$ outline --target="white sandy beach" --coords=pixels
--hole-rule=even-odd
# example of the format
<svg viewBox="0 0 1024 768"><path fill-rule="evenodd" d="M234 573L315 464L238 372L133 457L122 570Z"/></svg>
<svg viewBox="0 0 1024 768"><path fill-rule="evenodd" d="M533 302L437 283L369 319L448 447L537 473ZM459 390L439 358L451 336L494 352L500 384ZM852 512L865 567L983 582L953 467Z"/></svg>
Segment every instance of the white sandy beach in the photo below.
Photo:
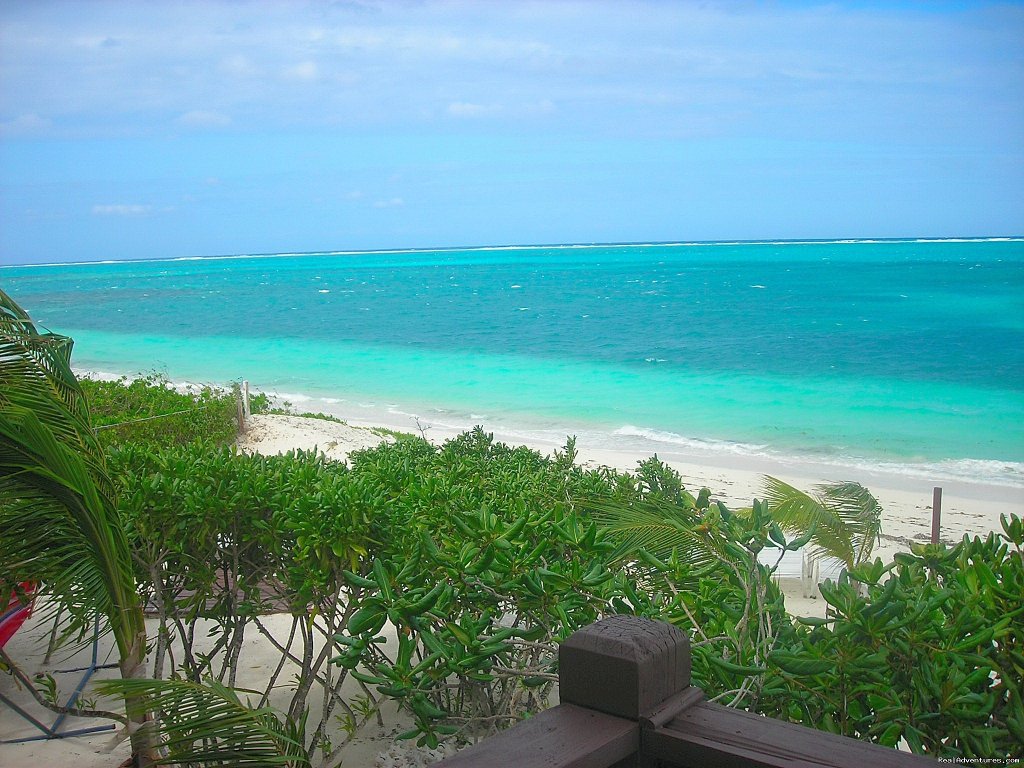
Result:
<svg viewBox="0 0 1024 768"><path fill-rule="evenodd" d="M903 476L867 472L833 466L807 464L784 466L762 459L691 454L661 456L680 472L689 489L706 486L728 506L745 506L758 495L763 474L771 474L806 490L823 481L856 480L868 486L884 507L883 536L878 555L887 560L914 541L927 541L930 535L932 486ZM389 438L371 428L380 426L413 433L421 429L430 440L440 442L458 433L459 429L425 420L394 418L387 424L365 422L354 413L346 423L292 416L253 415L238 445L242 450L270 454L296 449L319 449L331 458L343 462L353 450L371 447ZM942 539L952 543L966 534L983 536L999 528L1000 514L1024 514L1024 489L947 481L944 485L942 508ZM129 754L125 741L111 748L111 734L105 733L59 740L0 745L0 765L12 768L73 764L78 768L116 768ZM377 766L377 756L406 725L393 712L383 730L370 725L345 752L344 766ZM42 669L42 656L46 643L47 627L30 621L6 647L30 674ZM269 644L255 637L248 640L245 652L246 666L240 684L265 678L279 658ZM590 466L603 465L618 469L633 469L644 456L624 451L597 449L580 441L578 461ZM798 578L781 579L791 613L806 615L822 615L824 600L803 598ZM54 716L38 707L5 675L0 678L0 692L14 699L44 722L52 722ZM22 738L38 733L9 711L0 708L0 739ZM86 650L73 659L58 659L48 669L78 666L88 655ZM531 444L545 454L559 446L552 444ZM109 639L101 645L100 662L107 660ZM514 443L522 442L496 431L495 438ZM69 728L92 724L75 719Z"/></svg>

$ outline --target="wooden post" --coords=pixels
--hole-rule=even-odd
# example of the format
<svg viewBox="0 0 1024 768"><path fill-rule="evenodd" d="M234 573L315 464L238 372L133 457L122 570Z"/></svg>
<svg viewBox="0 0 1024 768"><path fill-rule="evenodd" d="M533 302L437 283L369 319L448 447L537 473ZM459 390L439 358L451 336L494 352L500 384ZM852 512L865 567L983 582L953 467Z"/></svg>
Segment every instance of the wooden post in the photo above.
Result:
<svg viewBox="0 0 1024 768"><path fill-rule="evenodd" d="M942 488L937 486L933 488L932 520L931 537L931 543L938 544L940 539L940 526L941 510Z"/></svg>
<svg viewBox="0 0 1024 768"><path fill-rule="evenodd" d="M559 694L561 702L573 704L620 717L639 720L650 715L666 702L689 688L691 679L691 663L689 639L683 631L673 625L630 615L615 615L578 630L559 646Z"/></svg>
<svg viewBox="0 0 1024 768"><path fill-rule="evenodd" d="M242 390L243 412L244 418L247 420L251 418L250 396L249 389L249 382L244 380L242 383Z"/></svg>
<svg viewBox="0 0 1024 768"><path fill-rule="evenodd" d="M691 661L689 639L678 627L634 616L615 615L575 632L559 647L559 679L561 703L435 764L439 768L650 768L654 766L706 766L710 768L789 768L793 766L907 768L934 764L934 760L730 708L704 700L700 689L690 685Z"/></svg>
<svg viewBox="0 0 1024 768"><path fill-rule="evenodd" d="M635 616L615 615L578 630L559 646L559 692L560 704L436 764L445 768L648 768L656 763L642 755L642 736L703 697L700 690L689 686L691 669L689 640L685 633L675 626Z"/></svg>

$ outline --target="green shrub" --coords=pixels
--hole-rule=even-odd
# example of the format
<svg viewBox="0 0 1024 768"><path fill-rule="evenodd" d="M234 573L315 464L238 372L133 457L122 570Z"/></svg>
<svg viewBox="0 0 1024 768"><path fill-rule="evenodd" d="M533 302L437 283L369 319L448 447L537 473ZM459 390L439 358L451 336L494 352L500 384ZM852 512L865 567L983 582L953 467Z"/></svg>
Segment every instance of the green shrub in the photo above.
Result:
<svg viewBox="0 0 1024 768"><path fill-rule="evenodd" d="M431 746L443 738L477 739L545 706L557 673L557 644L573 631L610 613L637 613L679 624L693 638L693 681L722 703L887 745L905 742L912 750L939 756L1019 756L1022 732L1022 527L1018 518L1006 523L1006 536L967 540L953 549L918 547L892 564L864 563L824 590L830 617L793 623L759 553L801 548L811 534L788 540L763 502L737 513L683 487L677 473L654 458L641 464L636 474L580 468L572 441L553 456L502 445L478 427L439 446L411 437L353 453L348 466L308 452L261 458L198 442L183 445L129 444L108 450L147 599L160 616L156 663L192 680L211 675L231 684L246 630L265 633L261 612L285 609L292 615L292 636L278 648L299 664L288 714L298 721L313 691L327 704L308 748L337 756L328 725L338 719L351 736L390 699L411 713L416 727L403 735ZM193 651L190 642L205 619L218 656ZM342 697L342 683L354 676L365 692L355 700ZM279 670L268 682L261 704L278 683Z"/></svg>
<svg viewBox="0 0 1024 768"><path fill-rule="evenodd" d="M911 552L897 554L895 562L884 567L880 560L855 567L837 583L827 582L821 589L830 609L827 620L805 620L795 644L774 654L776 678L768 684L761 711L823 729L892 746L905 742L912 751L945 758L1024 758L1024 599L1024 563L1021 519L1003 521L1005 535L990 534L986 539L966 537L954 547L914 544Z"/></svg>
<svg viewBox="0 0 1024 768"><path fill-rule="evenodd" d="M345 574L361 605L348 624L337 663L382 695L399 701L414 717L416 728L403 735L433 747L442 735L477 738L544 707L556 676L557 643L581 627L618 610L649 612L649 604L615 563L616 546L580 506L584 498L636 498L635 486L614 473L582 470L566 458L572 448L552 459L530 449L504 446L478 428L436 447L420 439L410 439L353 454L353 475L371 478L386 502L378 514L385 516L388 533L361 572ZM397 648L382 648L378 635L387 622L397 629Z"/></svg>
<svg viewBox="0 0 1024 768"><path fill-rule="evenodd" d="M94 425L102 443L107 446L130 444L141 444L158 446L187 444L198 439L222 446L233 442L237 435L237 392L220 390L206 387L194 394L175 391L164 375L152 374L141 378L131 379L124 377L115 381L101 381L82 378L79 382L88 402Z"/></svg>

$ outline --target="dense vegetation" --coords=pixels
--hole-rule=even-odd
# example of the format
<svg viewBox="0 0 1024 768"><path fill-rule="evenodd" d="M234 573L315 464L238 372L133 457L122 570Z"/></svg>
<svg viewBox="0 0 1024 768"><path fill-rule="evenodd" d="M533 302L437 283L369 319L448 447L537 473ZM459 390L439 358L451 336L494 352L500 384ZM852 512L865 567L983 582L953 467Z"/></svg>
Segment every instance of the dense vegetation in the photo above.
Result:
<svg viewBox="0 0 1024 768"><path fill-rule="evenodd" d="M163 375L151 374L135 379L101 380L82 378L79 382L90 407L93 425L102 444L106 446L124 444L142 444L158 447L187 444L200 439L216 444L233 443L237 433L237 391L201 387L192 392L177 391Z"/></svg>
<svg viewBox="0 0 1024 768"><path fill-rule="evenodd" d="M552 456L502 445L478 428L440 446L409 436L354 454L346 465L303 452L271 457L244 456L225 444L235 411L226 404L202 410L222 424L194 421L179 429L170 419L145 421L146 435L108 441L107 458L135 561L137 585L160 627L151 656L156 676L235 685L245 633L263 633L282 652L282 665L250 703L279 705L295 739L306 739L308 759L334 763L339 745L392 701L411 714L416 728L402 735L430 746L443 739L476 739L547 705L556 674L557 642L603 615L625 611L674 622L694 639L694 683L724 703L839 733L942 757L1022 756L1024 536L1020 519L1006 520L1004 535L964 541L953 548L920 546L888 565L867 559L863 540L848 550L853 566L841 580L823 587L829 618L793 622L759 552L822 544L817 523L800 535L780 504L757 503L736 512L684 489L676 472L652 458L629 474L577 466L572 442ZM168 399L162 382L98 386L95 406L110 423L189 408ZM264 615L283 610L292 616L288 638L271 635ZM193 407L219 402L211 392L192 401ZM301 726L313 700L320 719ZM169 699L165 718L182 702ZM226 692L218 701L235 707Z"/></svg>

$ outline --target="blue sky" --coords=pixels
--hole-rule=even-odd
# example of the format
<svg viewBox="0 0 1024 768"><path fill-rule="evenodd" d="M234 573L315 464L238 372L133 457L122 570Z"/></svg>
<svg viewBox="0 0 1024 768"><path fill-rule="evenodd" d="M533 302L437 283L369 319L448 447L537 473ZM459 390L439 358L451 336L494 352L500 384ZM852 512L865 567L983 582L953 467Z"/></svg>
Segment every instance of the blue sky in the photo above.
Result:
<svg viewBox="0 0 1024 768"><path fill-rule="evenodd" d="M525 243L795 238L1024 235L1024 4L747 2L278 2L167 3L6 1L0 5L0 264L248 253Z"/></svg>

